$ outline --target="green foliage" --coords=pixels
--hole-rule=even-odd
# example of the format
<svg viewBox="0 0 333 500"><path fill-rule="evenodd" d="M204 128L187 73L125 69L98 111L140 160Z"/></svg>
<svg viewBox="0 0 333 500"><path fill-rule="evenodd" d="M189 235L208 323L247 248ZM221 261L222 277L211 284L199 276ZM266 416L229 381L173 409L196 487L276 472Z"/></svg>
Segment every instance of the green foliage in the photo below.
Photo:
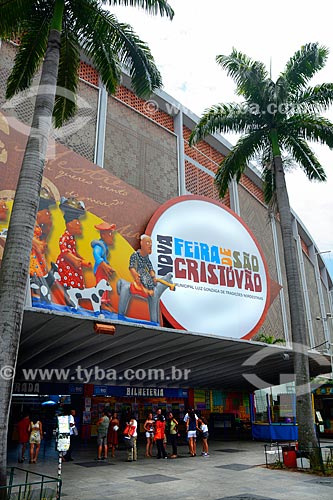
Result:
<svg viewBox="0 0 333 500"><path fill-rule="evenodd" d="M286 342L284 340L279 338L275 338L273 335L269 335L264 333L262 333L258 335L256 339L257 341L262 342L268 344L275 344L282 343Z"/></svg>
<svg viewBox="0 0 333 500"><path fill-rule="evenodd" d="M262 173L265 200L268 205L274 200L275 188L274 155L290 156L294 164L302 168L309 180L326 181L326 174L315 154L309 146L308 141L321 143L333 148L333 125L331 121L319 115L333 103L333 83L326 83L312 87L305 86L315 73L324 67L329 51L317 43L305 44L290 58L284 71L280 75L276 82L272 81L262 63L251 59L244 54L233 49L231 56L217 55L217 61L235 81L237 94L243 96L245 100L242 104L229 103L216 105L206 110L189 138L192 146L209 134L217 132L234 132L243 135L222 162L216 176L216 183L221 197L225 196L230 181L235 177L238 182L248 162L255 157L261 157L263 166Z"/></svg>
<svg viewBox="0 0 333 500"><path fill-rule="evenodd" d="M167 0L0 0L1 17L0 22L0 38L12 38L20 35L21 39L13 69L9 77L6 94L7 100L17 93L28 88L43 62L47 48L50 29L61 29L61 43L58 79L58 91L53 112L56 127L60 126L76 112L76 94L78 82L78 69L81 50L91 59L109 93L115 93L120 82L122 69L128 72L131 78L134 91L141 97L148 97L154 89L161 87L162 83L161 76L156 66L148 45L139 38L128 24L119 22L104 6L111 6L121 5L141 8L152 14L173 18L173 11Z"/></svg>

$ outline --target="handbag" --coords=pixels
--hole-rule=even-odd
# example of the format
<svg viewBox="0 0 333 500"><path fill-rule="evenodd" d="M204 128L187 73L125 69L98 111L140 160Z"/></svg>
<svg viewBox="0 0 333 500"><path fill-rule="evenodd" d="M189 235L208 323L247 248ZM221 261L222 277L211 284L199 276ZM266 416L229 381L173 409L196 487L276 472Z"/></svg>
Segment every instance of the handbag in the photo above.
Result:
<svg viewBox="0 0 333 500"><path fill-rule="evenodd" d="M78 430L76 426L73 426L72 428L73 434L74 436L78 436Z"/></svg>
<svg viewBox="0 0 333 500"><path fill-rule="evenodd" d="M132 437L136 430L136 426L131 426L128 424L127 424L123 432L123 433L125 437L127 436Z"/></svg>

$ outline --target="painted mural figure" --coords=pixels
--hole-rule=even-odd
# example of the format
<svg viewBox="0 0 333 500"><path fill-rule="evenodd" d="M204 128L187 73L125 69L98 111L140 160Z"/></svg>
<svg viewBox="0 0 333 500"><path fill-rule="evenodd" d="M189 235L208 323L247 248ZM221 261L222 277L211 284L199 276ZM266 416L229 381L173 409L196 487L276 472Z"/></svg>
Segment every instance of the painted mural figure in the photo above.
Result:
<svg viewBox="0 0 333 500"><path fill-rule="evenodd" d="M0 221L5 221L7 220L7 216L8 210L7 204L5 200L1 200L0 198Z"/></svg>
<svg viewBox="0 0 333 500"><path fill-rule="evenodd" d="M104 222L94 226L100 233L100 239L91 242L95 264L94 265L94 272L96 280L96 285L103 279L109 282L114 271L109 262L109 247L113 245L114 237L114 232L116 229L116 225ZM101 300L101 308L113 312L109 292L105 291Z"/></svg>
<svg viewBox="0 0 333 500"><path fill-rule="evenodd" d="M85 215L85 206L82 202L73 198L61 198L60 207L63 212L66 225L66 229L59 241L60 253L57 259L58 272L60 276L60 283L66 288L73 288L84 289L85 285L83 273L83 267L91 267L91 264L82 258L77 251L76 246L76 237L82 235L82 226L79 219Z"/></svg>
<svg viewBox="0 0 333 500"><path fill-rule="evenodd" d="M46 255L48 250L48 245L46 240L52 227L52 219L50 209L50 207L56 203L54 198L47 188L43 187L41 189L39 205L32 243L32 249L30 257L30 277L44 277L48 272L48 268L46 259Z"/></svg>
<svg viewBox="0 0 333 500"><path fill-rule="evenodd" d="M150 318L150 322L159 323L160 312L159 305L160 298L166 289L175 290L175 286L172 281L172 273L168 273L163 279L157 278L151 262L149 256L152 252L152 241L150 236L144 234L140 238L140 249L130 255L129 269L135 281L130 283L125 280L121 279L117 281L117 291L119 295L119 299L118 312L119 316L125 316L131 299L136 297L146 299L148 303Z"/></svg>
<svg viewBox="0 0 333 500"><path fill-rule="evenodd" d="M152 239L147 235L143 234L140 238L140 248L130 256L129 269L134 279L130 290L132 294L140 295L145 298L149 296L153 296L156 283L156 275L149 257L152 252Z"/></svg>
<svg viewBox="0 0 333 500"><path fill-rule="evenodd" d="M3 227L1 223L5 223L7 221L8 211L8 207L6 201L2 199L0 199L0 266L1 266L2 257L4 249L6 236L7 236L7 231L8 231L7 227Z"/></svg>

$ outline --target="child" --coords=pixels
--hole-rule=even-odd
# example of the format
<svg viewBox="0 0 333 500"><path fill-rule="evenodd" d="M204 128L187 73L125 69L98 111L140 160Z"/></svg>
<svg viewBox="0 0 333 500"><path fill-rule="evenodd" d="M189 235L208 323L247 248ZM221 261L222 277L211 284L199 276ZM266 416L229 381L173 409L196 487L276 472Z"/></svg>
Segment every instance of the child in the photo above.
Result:
<svg viewBox="0 0 333 500"><path fill-rule="evenodd" d="M208 449L208 435L209 437L208 428L208 423L205 417L201 417L201 425L199 430L201 431L202 435L202 456L207 457L209 456Z"/></svg>

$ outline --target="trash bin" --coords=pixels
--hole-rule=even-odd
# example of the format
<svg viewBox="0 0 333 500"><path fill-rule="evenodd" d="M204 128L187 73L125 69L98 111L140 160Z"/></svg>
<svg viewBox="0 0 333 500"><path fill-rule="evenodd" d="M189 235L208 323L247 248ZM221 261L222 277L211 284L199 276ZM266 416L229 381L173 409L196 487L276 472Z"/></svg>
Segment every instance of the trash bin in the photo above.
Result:
<svg viewBox="0 0 333 500"><path fill-rule="evenodd" d="M297 464L296 459L296 447L294 446L282 446L282 448L283 462L286 467L292 468L296 468Z"/></svg>

